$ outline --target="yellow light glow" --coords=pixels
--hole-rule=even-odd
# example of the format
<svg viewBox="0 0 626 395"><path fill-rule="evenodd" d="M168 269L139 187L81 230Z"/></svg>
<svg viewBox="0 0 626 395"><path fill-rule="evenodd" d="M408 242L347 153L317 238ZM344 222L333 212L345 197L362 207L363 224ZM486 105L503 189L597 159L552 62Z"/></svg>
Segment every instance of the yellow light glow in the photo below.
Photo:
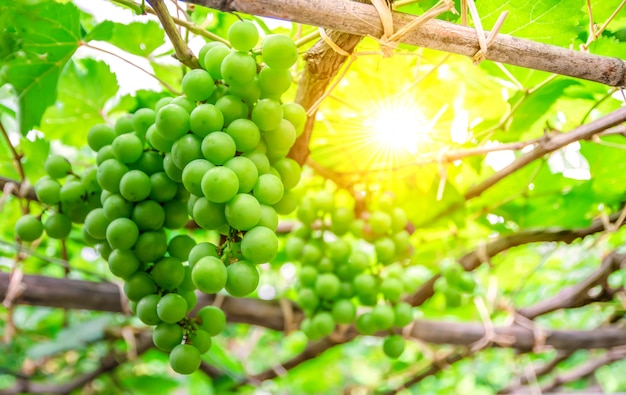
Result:
<svg viewBox="0 0 626 395"><path fill-rule="evenodd" d="M425 126L424 121L417 110L404 107L399 107L395 108L383 108L374 115L371 121L371 125L374 139L385 148L395 151L405 151L413 155L417 153L419 142L425 138L423 129Z"/></svg>

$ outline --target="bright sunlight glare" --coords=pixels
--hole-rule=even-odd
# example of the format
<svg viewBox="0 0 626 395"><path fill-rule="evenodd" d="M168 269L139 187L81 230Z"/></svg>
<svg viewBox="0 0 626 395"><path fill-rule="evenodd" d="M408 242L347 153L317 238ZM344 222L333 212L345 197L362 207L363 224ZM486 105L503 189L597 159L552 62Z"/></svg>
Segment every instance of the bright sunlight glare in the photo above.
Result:
<svg viewBox="0 0 626 395"><path fill-rule="evenodd" d="M431 125L426 121L417 108L400 104L399 106L383 106L374 112L368 123L371 128L372 137L382 150L398 153L407 152L412 155L417 154L419 144L427 139L427 135Z"/></svg>

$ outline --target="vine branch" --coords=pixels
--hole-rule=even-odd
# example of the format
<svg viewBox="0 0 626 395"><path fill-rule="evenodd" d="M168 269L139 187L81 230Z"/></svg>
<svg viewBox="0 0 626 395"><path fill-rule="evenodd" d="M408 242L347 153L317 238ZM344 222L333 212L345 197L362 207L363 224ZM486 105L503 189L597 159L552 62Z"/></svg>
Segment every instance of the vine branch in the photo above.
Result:
<svg viewBox="0 0 626 395"><path fill-rule="evenodd" d="M200 66L197 59L191 50L184 41L180 35L171 16L164 3L163 0L152 0L151 4L154 11L161 23L175 50L177 59L182 63L192 69L200 68Z"/></svg>

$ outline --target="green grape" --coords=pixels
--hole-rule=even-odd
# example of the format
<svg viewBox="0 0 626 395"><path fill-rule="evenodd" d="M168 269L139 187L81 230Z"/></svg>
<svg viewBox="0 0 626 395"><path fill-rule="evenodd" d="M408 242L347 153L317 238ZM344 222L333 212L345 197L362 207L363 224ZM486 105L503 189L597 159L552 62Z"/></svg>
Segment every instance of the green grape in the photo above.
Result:
<svg viewBox="0 0 626 395"><path fill-rule="evenodd" d="M206 71L202 69L194 69L185 74L182 80L182 88L184 93L190 100L197 101L203 101L210 97L215 89L215 84L210 74Z"/></svg>
<svg viewBox="0 0 626 395"><path fill-rule="evenodd" d="M393 232L399 232L405 228L408 222L407 216L405 212L402 208L398 207L394 207L391 212L391 219L392 221L391 228Z"/></svg>
<svg viewBox="0 0 626 395"><path fill-rule="evenodd" d="M203 138L213 132L221 131L224 125L224 117L221 111L213 104L200 104L191 112L189 122L190 120L190 130L199 137Z"/></svg>
<svg viewBox="0 0 626 395"><path fill-rule="evenodd" d="M291 237L287 239L285 246L285 250L288 260L297 260L302 256L304 245L305 247L305 242L302 238L298 237Z"/></svg>
<svg viewBox="0 0 626 395"><path fill-rule="evenodd" d="M270 164L269 160L264 152L256 151L256 147L255 150L247 152L243 156L249 159L254 163L257 168L259 174L266 174L270 172Z"/></svg>
<svg viewBox="0 0 626 395"><path fill-rule="evenodd" d="M176 293L170 293L161 297L157 305L157 315L163 322L170 323L175 323L181 320L185 317L187 310L187 302L182 296Z"/></svg>
<svg viewBox="0 0 626 395"><path fill-rule="evenodd" d="M294 127L286 120L282 120L277 128L271 130L265 131L263 137L268 147L268 157L273 161L280 159L286 155L295 142L296 136Z"/></svg>
<svg viewBox="0 0 626 395"><path fill-rule="evenodd" d="M139 235L139 230L136 224L131 220L127 218L118 218L111 221L106 230L106 240L112 248L129 249L136 243Z"/></svg>
<svg viewBox="0 0 626 395"><path fill-rule="evenodd" d="M232 227L238 230L249 230L258 224L261 216L261 210L260 205L257 199L251 195L239 193L225 204L225 217L228 224Z"/></svg>
<svg viewBox="0 0 626 395"><path fill-rule="evenodd" d="M89 212L85 218L84 223L84 228L87 233L92 237L98 240L106 240L106 231L111 221L107 216L104 208L97 208ZM110 201L114 201L114 197L120 195L114 195L105 201L105 205L111 206L107 203Z"/></svg>
<svg viewBox="0 0 626 395"><path fill-rule="evenodd" d="M380 263L387 264L392 262L396 254L395 245L392 239L388 237L384 237L377 239L374 243L375 250L378 259Z"/></svg>
<svg viewBox="0 0 626 395"><path fill-rule="evenodd" d="M112 274L118 277L125 279L134 274L139 268L139 261L136 255L130 250L115 249L110 254L107 260L108 262L108 266Z"/></svg>
<svg viewBox="0 0 626 395"><path fill-rule="evenodd" d="M201 193L210 201L217 203L224 203L232 199L237 194L239 187L239 180L236 173L227 167L223 166L217 166L206 171L201 180Z"/></svg>
<svg viewBox="0 0 626 395"><path fill-rule="evenodd" d="M278 216L276 211L273 207L265 205L261 205L261 217L259 221L258 226L262 226L268 228L274 232L277 230L279 221Z"/></svg>
<svg viewBox="0 0 626 395"><path fill-rule="evenodd" d="M102 189L115 193L119 193L119 187L121 179L128 171L127 167L116 159L109 159L98 165L97 178L98 183Z"/></svg>
<svg viewBox="0 0 626 395"><path fill-rule="evenodd" d="M282 120L283 116L282 106L278 100L266 98L259 101L252 110L251 117L252 121L257 125L260 130L266 132L270 130L278 128Z"/></svg>
<svg viewBox="0 0 626 395"><path fill-rule="evenodd" d="M86 233L86 232L83 226L81 229L81 234L82 240L86 246L90 246L92 247L97 245L100 241L100 240L95 239Z"/></svg>
<svg viewBox="0 0 626 395"><path fill-rule="evenodd" d="M189 217L187 211L186 203L182 201L178 200L172 200L172 201L165 203L163 207L165 212L165 216L164 227L168 229L178 229L183 227L188 221Z"/></svg>
<svg viewBox="0 0 626 395"><path fill-rule="evenodd" d="M189 256L190 251L196 246L195 240L191 237L187 235L182 234L174 236L169 242L167 250L171 257L175 257L183 261L187 261Z"/></svg>
<svg viewBox="0 0 626 395"><path fill-rule="evenodd" d="M131 216L133 208L133 204L125 199L119 194L113 194L104 201L102 207L104 216L109 222L117 218L128 218ZM90 231L88 233L92 234Z"/></svg>
<svg viewBox="0 0 626 395"><path fill-rule="evenodd" d="M172 155L167 153L164 157L163 163L164 167L164 171L169 178L173 181L178 182L182 182L182 169L178 168L172 159Z"/></svg>
<svg viewBox="0 0 626 395"><path fill-rule="evenodd" d="M276 169L279 174L285 189L285 190L289 190L295 187L299 182L301 178L301 168L299 164L294 160L290 158L282 158L273 163L272 167Z"/></svg>
<svg viewBox="0 0 626 395"><path fill-rule="evenodd" d="M393 277L388 277L383 280L380 287L380 291L386 299L390 301L395 302L399 301L402 295L403 289L403 284L401 280Z"/></svg>
<svg viewBox="0 0 626 395"><path fill-rule="evenodd" d="M370 226L372 230L375 234L380 235L388 233L391 229L391 217L387 213L380 211L375 211L371 213L371 214L368 220Z"/></svg>
<svg viewBox="0 0 626 395"><path fill-rule="evenodd" d="M163 226L165 219L165 212L162 206L154 200L145 200L135 205L134 209L133 209L131 218L137 225L140 231L157 230Z"/></svg>
<svg viewBox="0 0 626 395"><path fill-rule="evenodd" d="M169 358L170 365L175 372L186 375L197 371L201 363L201 354L199 350L192 345L186 344L178 344L171 352Z"/></svg>
<svg viewBox="0 0 626 395"><path fill-rule="evenodd" d="M133 119L131 114L124 114L115 122L114 129L117 136L128 133L132 133L134 131L133 124Z"/></svg>
<svg viewBox="0 0 626 395"><path fill-rule="evenodd" d="M218 258L217 248L214 244L207 242L202 242L195 245L189 252L188 257L189 265L194 266L197 262L199 260L204 257L212 256Z"/></svg>
<svg viewBox="0 0 626 395"><path fill-rule="evenodd" d="M383 343L383 350L385 354L390 358L398 358L404 351L404 346L405 342L403 337L399 335L391 335L386 337Z"/></svg>
<svg viewBox="0 0 626 395"><path fill-rule="evenodd" d="M227 46L223 43L219 41L211 41L207 43L200 49L200 50L198 54L198 60L200 64L201 67L206 70L207 68L204 59L209 50L217 46L221 46L225 47Z"/></svg>
<svg viewBox="0 0 626 395"><path fill-rule="evenodd" d="M158 172L151 175L150 178L151 185L149 198L156 201L161 202L167 202L175 197L178 189L176 182L170 179L165 172Z"/></svg>
<svg viewBox="0 0 626 395"><path fill-rule="evenodd" d="M296 45L288 36L277 34L273 34L265 37L262 43L262 53L263 61L270 67L278 69L287 69L294 65L297 60L298 54Z"/></svg>
<svg viewBox="0 0 626 395"><path fill-rule="evenodd" d="M156 114L155 110L147 108L141 108L136 111L133 115L133 128L138 136L143 139L149 127L154 124L156 118Z"/></svg>
<svg viewBox="0 0 626 395"><path fill-rule="evenodd" d="M206 353L210 348L212 344L212 340L210 335L205 331L200 329L196 329L188 336L187 343L196 347L201 354Z"/></svg>
<svg viewBox="0 0 626 395"><path fill-rule="evenodd" d="M217 131L211 133L204 138L201 145L201 149L204 156L207 160L216 165L221 165L235 156L236 150L236 142L229 134Z"/></svg>
<svg viewBox="0 0 626 395"><path fill-rule="evenodd" d="M34 186L34 188L37 198L41 203L45 204L52 205L56 204L60 202L60 194L61 186L59 182L54 179L44 177L39 180Z"/></svg>
<svg viewBox="0 0 626 395"><path fill-rule="evenodd" d="M197 320L199 324L200 329L207 332L211 336L215 336L223 331L225 327L226 321L226 317L223 311L219 307L215 306L204 306L198 311L197 316Z"/></svg>
<svg viewBox="0 0 626 395"><path fill-rule="evenodd" d="M259 144L261 135L260 131L256 124L250 120L243 118L232 121L224 131L234 140L236 146L236 150L240 152L247 152L252 150Z"/></svg>
<svg viewBox="0 0 626 395"><path fill-rule="evenodd" d="M86 198L86 190L81 181L71 180L68 181L61 187L59 196L62 204L69 205L80 203Z"/></svg>
<svg viewBox="0 0 626 395"><path fill-rule="evenodd" d="M373 275L366 273L362 273L357 275L356 275L353 281L354 291L355 289L356 294L360 295L375 294L377 290L377 283L376 279Z"/></svg>
<svg viewBox="0 0 626 395"><path fill-rule="evenodd" d="M241 85L239 84L231 84L228 93L240 97L247 105L251 107L260 99L261 95L261 90L258 78L256 77L251 81Z"/></svg>
<svg viewBox="0 0 626 395"><path fill-rule="evenodd" d="M332 261L332 260L325 256L323 256L319 261L317 264L318 270L322 273L328 273L333 272L335 271L335 267L333 262Z"/></svg>
<svg viewBox="0 0 626 395"><path fill-rule="evenodd" d="M306 287L315 287L316 281L318 277L319 273L317 269L313 266L303 266L300 271L299 278L300 283ZM297 237L296 240L300 240Z"/></svg>
<svg viewBox="0 0 626 395"><path fill-rule="evenodd" d="M335 274L331 273L324 273L319 275L315 283L315 290L318 296L324 299L332 300L339 294L341 282Z"/></svg>
<svg viewBox="0 0 626 395"><path fill-rule="evenodd" d="M74 223L80 224L83 223L86 216L92 208L84 204L79 204L75 205L64 203L62 201L61 207L61 211L70 217L71 221Z"/></svg>
<svg viewBox="0 0 626 395"><path fill-rule="evenodd" d="M264 67L260 72L258 77L261 90L263 96L276 99L279 99L281 95L287 91L291 85L292 81L292 77L291 72L287 69L274 69L270 67Z"/></svg>
<svg viewBox="0 0 626 395"><path fill-rule="evenodd" d="M220 110L223 115L224 119L224 127L230 125L234 120L242 118L247 118L249 110L247 105L240 97L233 95L228 94L222 97L217 100L215 104L216 108Z"/></svg>
<svg viewBox="0 0 626 395"><path fill-rule="evenodd" d="M386 337L383 343L383 350L386 355L391 358L397 358L403 353L405 346L405 342L404 338L400 335L391 335Z"/></svg>
<svg viewBox="0 0 626 395"><path fill-rule="evenodd" d="M97 181L97 167L91 167L85 171L81 179L81 182L85 188L86 191L91 195L102 192L102 190Z"/></svg>
<svg viewBox="0 0 626 395"><path fill-rule="evenodd" d="M278 239L274 231L268 228L261 226L257 226L246 232L241 241L241 250L245 259L255 264L267 262L274 258L278 250Z"/></svg>
<svg viewBox="0 0 626 395"><path fill-rule="evenodd" d="M184 298L187 304L187 313L191 312L195 307L197 303L197 297L195 291L195 287L193 287L193 289L189 291L182 291L179 287L178 291L180 295Z"/></svg>
<svg viewBox="0 0 626 395"><path fill-rule="evenodd" d="M317 332L322 337L328 336L334 331L335 327L335 322L331 313L324 311L316 314L312 319L311 324Z"/></svg>
<svg viewBox="0 0 626 395"><path fill-rule="evenodd" d="M31 242L39 238L43 234L44 228L43 224L39 219L32 215L27 214L20 217L17 221L15 227L15 231L20 240L27 242Z"/></svg>
<svg viewBox="0 0 626 395"><path fill-rule="evenodd" d="M336 207L332 213L332 217L331 228L332 232L339 236L344 235L349 232L351 225L354 220L354 211L348 208L344 207Z"/></svg>
<svg viewBox="0 0 626 395"><path fill-rule="evenodd" d="M151 125L146 132L146 139L150 146L159 151L164 152L170 152L174 142L175 142L175 139L170 139L165 137L156 131L156 124Z"/></svg>
<svg viewBox="0 0 626 395"><path fill-rule="evenodd" d="M239 181L239 186L238 193L247 193L252 190L258 178L258 170L252 161L245 157L237 156L224 163L224 166L230 169L236 174Z"/></svg>
<svg viewBox="0 0 626 395"><path fill-rule="evenodd" d="M394 306L394 314L395 318L394 322L394 326L399 327L403 327L407 325L413 321L413 310L411 305L405 302L400 302Z"/></svg>
<svg viewBox="0 0 626 395"><path fill-rule="evenodd" d="M174 163L179 169L183 169L187 164L196 159L202 159L203 157L201 147L202 140L197 136L193 134L186 134L176 141L172 147L171 156Z"/></svg>
<svg viewBox="0 0 626 395"><path fill-rule="evenodd" d="M160 231L150 231L140 234L134 247L134 252L139 261L143 263L154 262L164 256L167 248L167 238L164 232Z"/></svg>
<svg viewBox="0 0 626 395"><path fill-rule="evenodd" d="M68 160L64 156L53 154L48 157L44 164L45 171L51 178L56 179L64 178L71 173L71 166Z"/></svg>
<svg viewBox="0 0 626 395"><path fill-rule="evenodd" d="M410 235L406 230L402 230L392 236L392 240L394 244L395 248L395 254L402 254L407 251L410 247Z"/></svg>
<svg viewBox="0 0 626 395"><path fill-rule="evenodd" d="M185 270L182 261L183 260L173 257L166 257L159 260L153 267L150 273L157 285L161 288L170 291L175 289L183 282Z"/></svg>
<svg viewBox="0 0 626 395"><path fill-rule="evenodd" d="M192 194L198 196L203 196L202 185L203 176L210 170L215 167L212 163L204 159L195 159L187 164L183 170L182 177L182 182L185 188Z"/></svg>
<svg viewBox="0 0 626 395"><path fill-rule="evenodd" d="M252 81L256 75L257 69L257 65L255 59L249 55L241 52L233 51L224 58L221 64L221 73L225 83L230 85L233 84L238 84L240 85L248 83Z"/></svg>
<svg viewBox="0 0 626 395"><path fill-rule="evenodd" d="M331 258L334 263L343 263L348 261L350 257L351 251L351 247L349 243L342 239L337 239L327 244L327 250ZM347 267L347 265L343 265Z"/></svg>
<svg viewBox="0 0 626 395"><path fill-rule="evenodd" d="M144 151L138 160L138 161L133 164L133 169L139 170L149 175L150 176L156 173L164 171L163 164L163 157L158 152L152 151Z"/></svg>
<svg viewBox="0 0 626 395"><path fill-rule="evenodd" d="M295 128L297 137L300 137L304 130L306 123L307 119L307 115L306 111L300 104L291 102L292 103L286 103L282 105L283 109L283 118L291 123Z"/></svg>
<svg viewBox="0 0 626 395"><path fill-rule="evenodd" d="M378 330L371 313L364 313L357 318L356 324L356 328L358 332L364 335L371 335L375 334Z"/></svg>
<svg viewBox="0 0 626 395"><path fill-rule="evenodd" d="M311 242L307 242L303 247L300 259L304 265L314 265L318 263L322 257L323 253L319 246Z"/></svg>
<svg viewBox="0 0 626 395"><path fill-rule="evenodd" d="M184 273L183 280L179 286L178 286L177 290L181 295L185 297L186 301L188 298L185 296L186 292L190 292L195 293L196 287L193 281L191 276L192 270L191 266L187 265L184 265Z"/></svg>
<svg viewBox="0 0 626 395"><path fill-rule="evenodd" d="M166 105L171 103L174 98L167 96L169 97L164 97L158 100L154 107L154 111L157 112L163 107Z"/></svg>
<svg viewBox="0 0 626 395"><path fill-rule="evenodd" d="M327 190L321 190L316 193L313 197L313 205L314 209L319 211L326 212L332 212L334 208L335 204L334 197L332 192Z"/></svg>
<svg viewBox="0 0 626 395"><path fill-rule="evenodd" d="M261 174L258 178L253 190L255 198L262 204L272 205L278 203L282 198L284 194L284 188L282 182L279 177L271 174Z"/></svg>
<svg viewBox="0 0 626 395"><path fill-rule="evenodd" d="M313 311L318 307L319 303L319 298L313 289L309 288L301 288L298 292L297 298L298 304L303 310L308 311Z"/></svg>
<svg viewBox="0 0 626 395"><path fill-rule="evenodd" d="M352 282L347 282L345 281L341 283L341 286L339 296L340 298L344 298L348 299L353 297L354 293L353 289Z"/></svg>
<svg viewBox="0 0 626 395"><path fill-rule="evenodd" d="M111 246L108 243L104 242L99 242L96 247L97 251L103 259L107 260L110 256L113 250Z"/></svg>
<svg viewBox="0 0 626 395"><path fill-rule="evenodd" d="M162 322L157 313L157 305L161 298L158 294L151 294L145 296L138 301L136 308L136 315L144 324L149 325L156 325Z"/></svg>
<svg viewBox="0 0 626 395"><path fill-rule="evenodd" d="M139 302L138 301L142 298L147 295L151 294L155 294L157 292L157 288L152 278L147 272L137 271L126 279L124 286L124 292L128 299Z"/></svg>
<svg viewBox="0 0 626 395"><path fill-rule="evenodd" d="M204 57L205 68L209 73L213 79L218 80L223 78L221 70L222 64L225 57L231 53L231 49L224 45L216 46L212 48L208 51Z"/></svg>
<svg viewBox="0 0 626 395"><path fill-rule="evenodd" d="M90 148L95 152L99 151L103 147L111 144L116 136L115 131L109 126L105 124L96 124L89 129L87 136L87 142Z"/></svg>
<svg viewBox="0 0 626 395"><path fill-rule="evenodd" d="M123 134L116 137L112 143L113 153L118 160L123 163L128 164L136 162L141 156L143 152L143 143L141 139L134 134Z"/></svg>
<svg viewBox="0 0 626 395"><path fill-rule="evenodd" d="M193 207L193 211L192 216L197 225L206 230L216 230L226 224L226 218L224 212L225 208L225 204L214 203L203 197L197 200Z"/></svg>
<svg viewBox="0 0 626 395"><path fill-rule="evenodd" d="M173 350L177 345L180 345L183 339L183 329L177 324L163 323L157 325L154 330L152 336L154 345L160 350L165 352L169 352Z"/></svg>
<svg viewBox="0 0 626 395"><path fill-rule="evenodd" d="M189 129L189 114L186 109L178 105L170 103L164 106L157 111L155 120L156 130L161 136L169 140L175 140L181 137L187 133Z"/></svg>
<svg viewBox="0 0 626 395"><path fill-rule="evenodd" d="M188 114L190 114L196 106L196 102L192 100L186 96L182 95L184 96L178 96L174 98L171 102L171 104L174 104L179 106L183 108L187 111Z"/></svg>
<svg viewBox="0 0 626 395"><path fill-rule="evenodd" d="M206 256L201 258L193 265L192 272L192 281L201 292L211 294L216 293L223 289L227 282L227 269L224 264L219 258L212 256Z"/></svg>
<svg viewBox="0 0 626 395"><path fill-rule="evenodd" d="M356 318L356 308L352 302L348 299L341 299L334 302L331 313L333 318L336 323L341 324L349 324L353 322Z"/></svg>
<svg viewBox="0 0 626 395"><path fill-rule="evenodd" d="M308 317L307 317L302 320L301 325L300 327L302 332L311 340L318 340L322 338L323 337L312 324L312 319Z"/></svg>
<svg viewBox="0 0 626 395"><path fill-rule="evenodd" d="M242 52L247 52L253 48L257 44L259 37L258 31L253 22L240 20L233 23L228 30L228 40L235 49Z"/></svg>
<svg viewBox="0 0 626 395"><path fill-rule="evenodd" d="M231 295L235 297L243 297L255 291L259 282L259 275L258 268L250 262L244 260L240 260L230 264L227 268L227 279L225 287L226 291Z"/></svg>
<svg viewBox="0 0 626 395"><path fill-rule="evenodd" d="M136 202L144 200L149 196L151 189L150 177L146 174L138 170L131 170L122 176L120 183L120 193L124 199L132 202Z"/></svg>
<svg viewBox="0 0 626 395"><path fill-rule="evenodd" d="M373 320L375 324L379 330L386 330L390 329L393 325L395 320L395 314L393 309L391 306L384 304L379 304L374 307L371 312Z"/></svg>
<svg viewBox="0 0 626 395"><path fill-rule="evenodd" d="M298 202L296 194L291 190L287 190L284 194L283 198L277 203L273 205L273 207L279 215L288 215L292 213L296 210Z"/></svg>

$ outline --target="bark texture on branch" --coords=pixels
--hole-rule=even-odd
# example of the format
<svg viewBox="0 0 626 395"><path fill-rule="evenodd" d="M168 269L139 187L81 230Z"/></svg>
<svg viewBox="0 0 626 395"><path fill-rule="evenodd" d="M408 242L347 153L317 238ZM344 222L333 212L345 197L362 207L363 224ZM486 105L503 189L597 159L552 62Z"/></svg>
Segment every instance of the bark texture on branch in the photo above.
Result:
<svg viewBox="0 0 626 395"><path fill-rule="evenodd" d="M23 282L24 287L21 295L16 299L14 303L57 307L61 306L84 309L122 312L122 296L119 287L110 283L95 283L84 281L34 276L25 276ZM626 345L626 331L618 327L606 327L588 331L566 330L545 330L540 332L546 336L544 344L548 347L564 350L607 348ZM284 330L285 325L284 309L275 301L266 301L255 299L225 297L222 307L230 322L243 322L278 330ZM484 325L480 323L458 323L422 320L416 320L409 336L425 342L439 344L470 345L482 339L485 335ZM496 336L513 338L512 343L501 345L525 351L531 351L539 340L535 338L537 331L519 326L494 327ZM0 273L0 299L7 292L10 274L6 273ZM292 305L294 318L292 324L301 322L303 315L298 308ZM199 300L199 307L208 302L212 302L212 298ZM347 341L357 334L352 331L345 336ZM331 346L343 341L331 341L326 345ZM314 354L324 351L316 348Z"/></svg>
<svg viewBox="0 0 626 395"><path fill-rule="evenodd" d="M274 18L327 28L357 35L381 37L383 33L381 21L374 6L351 1L315 0L291 0L287 1L265 0L191 0L189 2L228 12L237 11L249 14ZM499 34L489 48L485 58L494 61L598 82L612 86L626 85L626 62L620 59L598 56L501 34ZM475 55L479 49L479 42L475 29L439 20L431 20L402 37L403 43L469 56ZM393 17L395 31L399 30L413 20L416 16L394 12Z"/></svg>

